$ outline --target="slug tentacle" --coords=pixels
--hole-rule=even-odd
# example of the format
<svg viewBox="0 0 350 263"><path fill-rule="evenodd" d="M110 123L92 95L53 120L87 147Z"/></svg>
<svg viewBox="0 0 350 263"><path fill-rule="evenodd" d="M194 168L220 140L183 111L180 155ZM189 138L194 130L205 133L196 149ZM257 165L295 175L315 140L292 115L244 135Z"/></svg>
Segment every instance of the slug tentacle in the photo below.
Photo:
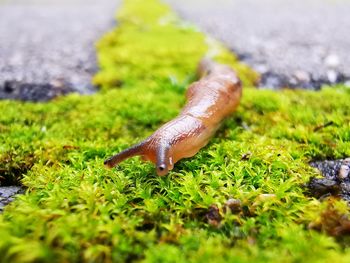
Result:
<svg viewBox="0 0 350 263"><path fill-rule="evenodd" d="M170 147L168 143L164 142L161 142L157 147L156 152L156 156L157 174L161 176L165 175L168 173L170 164L169 158L169 151Z"/></svg>
<svg viewBox="0 0 350 263"><path fill-rule="evenodd" d="M109 168L113 168L114 167L121 162L124 161L124 160L137 155L142 155L143 150L145 146L145 141L142 142L137 144L131 147L126 149L119 153L111 157L104 161L104 165Z"/></svg>
<svg viewBox="0 0 350 263"><path fill-rule="evenodd" d="M125 150L105 161L106 167L112 167L127 158L137 155L141 155L144 160L153 162L156 166L157 174L163 176L173 169L174 164L181 159L190 157L197 153L200 149L206 145L210 138L219 127L224 118L225 118L235 111L239 103L242 92L241 82L234 71L229 66L216 63L206 57L200 63L198 67L198 72L200 79L196 82L190 85L186 93L187 104L176 118L163 125L152 135L141 143Z"/></svg>

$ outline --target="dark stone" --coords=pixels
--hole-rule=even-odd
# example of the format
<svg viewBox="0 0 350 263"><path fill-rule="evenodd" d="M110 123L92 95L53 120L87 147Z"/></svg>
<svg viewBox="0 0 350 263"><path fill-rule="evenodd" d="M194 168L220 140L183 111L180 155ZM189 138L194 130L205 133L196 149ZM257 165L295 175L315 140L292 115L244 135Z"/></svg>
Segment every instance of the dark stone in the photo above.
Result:
<svg viewBox="0 0 350 263"><path fill-rule="evenodd" d="M319 198L330 195L337 196L341 193L341 188L339 184L336 181L324 178L312 178L309 183L308 187L312 195L318 198Z"/></svg>
<svg viewBox="0 0 350 263"><path fill-rule="evenodd" d="M324 178L312 178L308 184L308 188L311 194L317 198L321 198L330 195L342 198L345 200L350 202L350 160L348 157L347 159L333 160L319 161L311 162L310 165L316 168L320 171Z"/></svg>
<svg viewBox="0 0 350 263"><path fill-rule="evenodd" d="M219 227L222 220L222 216L220 214L219 208L215 205L211 205L208 210L207 215L206 213L206 218L209 224L214 227Z"/></svg>

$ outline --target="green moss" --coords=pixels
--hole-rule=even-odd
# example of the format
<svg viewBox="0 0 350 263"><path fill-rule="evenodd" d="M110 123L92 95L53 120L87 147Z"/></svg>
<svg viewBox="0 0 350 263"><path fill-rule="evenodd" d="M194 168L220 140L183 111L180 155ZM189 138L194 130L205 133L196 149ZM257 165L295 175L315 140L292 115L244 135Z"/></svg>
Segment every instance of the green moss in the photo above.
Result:
<svg viewBox="0 0 350 263"><path fill-rule="evenodd" d="M23 175L22 183L28 190L8 206L0 217L0 253L2 262L36 262L95 261L196 262L211 261L264 262L269 261L282 262L350 262L350 252L347 245L340 245L334 238L308 229L310 223L317 222L325 208L319 201L304 195L303 184L318 173L307 164L311 159L340 158L350 155L350 114L349 109L350 91L344 87L326 88L319 92L301 91L263 91L248 87L256 80L256 74L238 62L223 46L208 39L194 28L178 20L170 10L156 0L127 0L119 13L119 27L105 36L98 44L98 53L101 69L93 81L102 87L100 92L92 96L69 95L48 103L22 103L10 101L0 101L0 172L3 177ZM103 166L104 158L142 139L179 112L183 104L186 85L193 79L196 66L200 58L209 52L218 59L234 66L246 85L242 102L238 112L228 119L209 145L192 158L181 161L169 175L163 178L157 177L153 166L136 158L127 160L114 170L106 170ZM222 219L219 229L209 224L204 216L213 203L221 210ZM238 214L224 213L223 205L230 197L242 200L243 212ZM342 213L349 214L349 209L340 201L335 201ZM331 120L333 124L322 129L315 129Z"/></svg>
<svg viewBox="0 0 350 263"><path fill-rule="evenodd" d="M219 43L207 37L192 27L182 22L165 6L156 1L150 1L134 0L125 2L118 15L118 21L122 25L105 36L98 44L98 54L101 70L94 78L94 83L106 89L110 89L121 85L125 87L138 85L134 82L143 82L156 87L160 91L169 88L169 84L183 94L183 89L194 77L198 61L205 55L215 57L220 61L230 64L237 70L245 84L250 85L257 80L257 74L241 63Z"/></svg>

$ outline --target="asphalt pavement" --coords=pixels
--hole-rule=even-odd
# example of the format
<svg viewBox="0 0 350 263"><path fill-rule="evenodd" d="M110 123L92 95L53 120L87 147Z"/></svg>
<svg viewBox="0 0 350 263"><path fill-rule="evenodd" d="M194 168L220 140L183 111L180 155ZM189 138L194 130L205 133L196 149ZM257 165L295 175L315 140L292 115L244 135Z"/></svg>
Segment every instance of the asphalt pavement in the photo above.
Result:
<svg viewBox="0 0 350 263"><path fill-rule="evenodd" d="M203 0L166 0L183 18L199 26L201 30L223 41L230 48L237 53L242 60L262 74L261 86L271 88L298 87L312 89L318 89L322 84L347 83L350 87L350 0Z"/></svg>
<svg viewBox="0 0 350 263"><path fill-rule="evenodd" d="M97 70L94 44L102 35L114 26L115 11L121 0L10 0L6 1L0 0L0 99L15 99L35 101L49 100L57 96L73 92L84 94L94 93L95 89L91 84L91 77Z"/></svg>

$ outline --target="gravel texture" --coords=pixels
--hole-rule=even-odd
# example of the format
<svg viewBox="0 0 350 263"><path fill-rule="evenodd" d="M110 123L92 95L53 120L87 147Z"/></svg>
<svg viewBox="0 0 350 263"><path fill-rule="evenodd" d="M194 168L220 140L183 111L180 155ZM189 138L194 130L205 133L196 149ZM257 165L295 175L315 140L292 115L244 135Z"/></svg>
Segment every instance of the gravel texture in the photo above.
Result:
<svg viewBox="0 0 350 263"><path fill-rule="evenodd" d="M310 165L318 169L322 174L324 178L312 178L308 186L312 194L317 197L322 197L331 195L340 197L346 200L350 203L350 157L349 158L331 161L322 161L312 162Z"/></svg>
<svg viewBox="0 0 350 263"><path fill-rule="evenodd" d="M71 92L78 92L84 94L92 93L95 89L91 84L91 77L97 69L95 54L94 43L104 33L114 26L114 14L120 0L43 0L39 1L29 0L0 1L0 98L39 101L46 100Z"/></svg>
<svg viewBox="0 0 350 263"><path fill-rule="evenodd" d="M17 186L7 186L5 187L0 187L0 212L3 210L4 206L5 206L12 201L14 196L17 194L21 193L23 191L21 187Z"/></svg>
<svg viewBox="0 0 350 263"><path fill-rule="evenodd" d="M350 0L217 0L165 0L177 10L182 17L198 25L201 29L222 40L239 55L241 59L262 74L261 85L269 88L292 87L299 87L313 89L317 89L323 84L345 82L350 86Z"/></svg>

